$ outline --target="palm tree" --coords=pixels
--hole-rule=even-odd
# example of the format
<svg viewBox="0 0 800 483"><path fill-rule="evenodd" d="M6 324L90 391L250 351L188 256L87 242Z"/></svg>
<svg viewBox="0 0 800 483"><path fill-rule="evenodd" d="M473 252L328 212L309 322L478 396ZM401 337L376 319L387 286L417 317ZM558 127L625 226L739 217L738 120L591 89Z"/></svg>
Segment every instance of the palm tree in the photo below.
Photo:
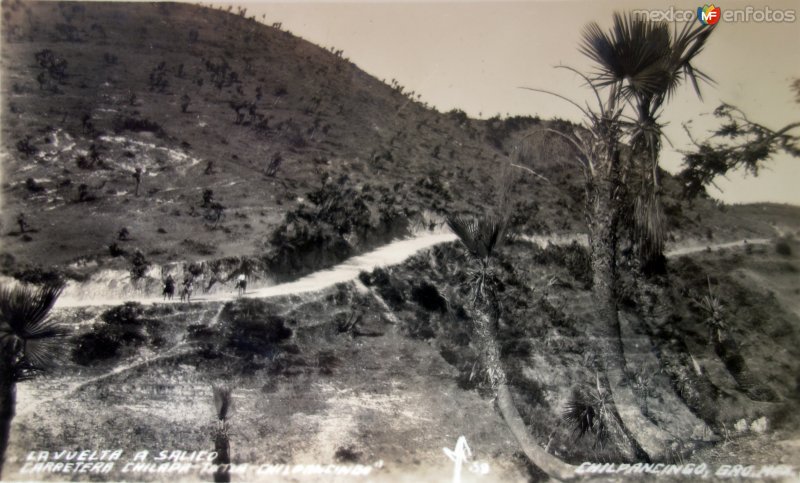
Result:
<svg viewBox="0 0 800 483"><path fill-rule="evenodd" d="M631 14L626 15L614 13L612 29L606 34L594 21L585 27L580 51L593 61L595 69L589 80L596 89L609 87L621 102L628 103L634 113L628 126L632 153L630 161L620 168L620 175L625 181L626 188L635 199L632 203L633 221L632 231L645 258L662 255L665 238L665 219L659 196L658 164L663 135L661 119L663 105L673 97L681 84L689 80L700 97L699 81L712 82L708 76L694 66L693 62L702 51L714 27L699 25L693 29L691 23L687 23L680 29L672 28L665 22L653 22Z"/></svg>
<svg viewBox="0 0 800 483"><path fill-rule="evenodd" d="M715 343L720 344L723 340L723 336L726 326L724 311L724 306L719 297L714 295L709 276L708 281L708 293L698 300L695 301L707 317L703 320L709 331L708 342L710 344Z"/></svg>
<svg viewBox="0 0 800 483"><path fill-rule="evenodd" d="M478 264L477 269L471 270L471 281L473 292L473 302L479 301L492 292L487 285L492 283L493 276L489 262L494 250L500 246L504 235L505 223L491 218L482 218L478 220L474 220L460 216L449 217L446 221L451 230L456 234L471 256Z"/></svg>
<svg viewBox="0 0 800 483"><path fill-rule="evenodd" d="M47 317L63 289L63 285L47 285L34 289L27 286L0 286L0 475L2 475L3 461L9 438L10 426L15 407L15 391L17 382L31 377L51 364L58 352L60 340L66 333L64 328Z"/></svg>
<svg viewBox="0 0 800 483"><path fill-rule="evenodd" d="M585 107L556 94L581 110L585 117L584 127L568 134L553 130L548 130L569 142L576 152L575 160L584 175L591 256L593 291L600 324L596 339L603 366L599 379L601 391L610 397L606 405L610 427L626 436L637 459L646 460L648 456L623 423L613 399L610 380L619 381L625 373L625 361L619 323L617 299L617 268L620 225L629 206L636 215L633 226L623 226L638 235L643 255L660 253L664 242L663 211L659 203L658 158L662 136L660 117L662 108L685 80L690 80L697 90L699 80L711 80L691 64L702 50L713 29L708 27L691 28L689 23L680 30L662 22L653 22L632 14L617 14L613 18L613 27L606 33L593 21L584 30L580 50L594 62L594 71L588 76L566 66L584 79L594 95L597 108ZM629 203L629 192L637 193L635 202ZM630 153L624 153L623 143L630 144Z"/></svg>
<svg viewBox="0 0 800 483"><path fill-rule="evenodd" d="M491 267L491 257L503 242L506 222L488 217L475 220L463 217L449 217L446 222L467 250L476 267L470 269L469 285L472 292L472 318L474 325L474 332L478 340L480 361L498 405L500 412L526 455L532 463L549 475L560 480L572 479L575 475L575 468L543 450L530 435L514 403L507 381L506 373L503 367L497 342L497 322L499 318L500 308L495 292L495 276Z"/></svg>

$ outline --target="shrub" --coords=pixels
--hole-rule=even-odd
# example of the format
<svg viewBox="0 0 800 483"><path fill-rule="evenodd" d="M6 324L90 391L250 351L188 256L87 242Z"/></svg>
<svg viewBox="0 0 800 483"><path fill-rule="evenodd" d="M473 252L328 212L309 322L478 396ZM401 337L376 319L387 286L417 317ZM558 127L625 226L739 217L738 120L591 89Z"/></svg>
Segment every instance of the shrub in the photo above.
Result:
<svg viewBox="0 0 800 483"><path fill-rule="evenodd" d="M460 126L468 122L468 118L467 114L463 111L458 109L453 109L447 113L447 116L455 122L456 124Z"/></svg>
<svg viewBox="0 0 800 483"><path fill-rule="evenodd" d="M214 200L214 194L213 190L209 189L204 189L203 193L202 194L202 205L200 206L206 207L210 205Z"/></svg>
<svg viewBox="0 0 800 483"><path fill-rule="evenodd" d="M46 268L36 265L31 267L27 267L15 270L12 274L12 277L24 283L36 285L49 285L58 286L64 284L64 276L56 269Z"/></svg>
<svg viewBox="0 0 800 483"><path fill-rule="evenodd" d="M26 136L26 137L17 142L16 145L17 150L26 157L30 157L37 154L38 150L35 145L32 144L32 136Z"/></svg>
<svg viewBox="0 0 800 483"><path fill-rule="evenodd" d="M90 365L98 361L107 360L116 357L122 345L120 341L112 337L110 334L98 332L91 332L78 337L75 343L76 344L72 352L72 360L79 365Z"/></svg>
<svg viewBox="0 0 800 483"><path fill-rule="evenodd" d="M162 324L158 320L144 317L144 309L140 303L129 302L122 305L114 307L101 314L102 323L94 327L92 331L78 337L72 355L73 361L82 365L90 365L98 361L106 360L119 356L124 349L134 349L148 343L157 346L162 342Z"/></svg>
<svg viewBox="0 0 800 483"><path fill-rule="evenodd" d="M118 257L123 256L127 253L126 252L125 250L121 248L117 242L112 242L109 246L109 253L111 257Z"/></svg>
<svg viewBox="0 0 800 483"><path fill-rule="evenodd" d="M789 244L786 240L781 240L776 243L775 248L777 253L784 256L791 256L792 252L791 246Z"/></svg>
<svg viewBox="0 0 800 483"><path fill-rule="evenodd" d="M131 262L130 274L133 281L136 281L144 277L150 264L146 259L144 255L138 248L131 258L130 262Z"/></svg>
<svg viewBox="0 0 800 483"><path fill-rule="evenodd" d="M273 272L295 272L325 266L338 262L352 255L354 245L373 236L384 236L383 232L375 234L374 229L385 230L396 230L401 223L390 225L384 224L383 215L395 204L390 200L380 203L381 216L380 220L373 220L373 214L367 202L375 200L368 185L359 190L344 176L336 180L326 180L324 185L320 189L309 194L308 198L314 204L304 203L286 214L284 222L273 232L269 240L270 249L266 261Z"/></svg>
<svg viewBox="0 0 800 483"><path fill-rule="evenodd" d="M369 273L365 271L361 271L358 276L359 280L366 286L368 287L372 285L372 279L370 273Z"/></svg>
<svg viewBox="0 0 800 483"><path fill-rule="evenodd" d="M342 463L353 463L358 462L362 455L362 453L355 450L354 446L351 445L346 447L339 447L336 451L334 457L337 462Z"/></svg>
<svg viewBox="0 0 800 483"><path fill-rule="evenodd" d="M583 284L587 288L591 287L592 274L591 270L589 252L583 247L573 240L573 243L565 246L557 245L549 245L545 248L535 247L532 252L533 258L536 263L544 265L551 264L555 264L566 268L572 277Z"/></svg>
<svg viewBox="0 0 800 483"><path fill-rule="evenodd" d="M188 112L188 110L191 100L190 96L186 94L184 94L181 98L181 112L186 113Z"/></svg>
<svg viewBox="0 0 800 483"><path fill-rule="evenodd" d="M567 268L571 276L580 282L582 282L587 289L591 287L592 279L592 274L590 262L590 257L588 251L577 243L573 241L573 243L566 247L565 259Z"/></svg>
<svg viewBox="0 0 800 483"><path fill-rule="evenodd" d="M193 277L198 277L203 273L204 269L203 270L203 265L200 263L193 262L186 267L186 271L190 273Z"/></svg>
<svg viewBox="0 0 800 483"><path fill-rule="evenodd" d="M78 186L78 195L77 202L91 202L96 200L97 198L90 190L89 185L83 183Z"/></svg>
<svg viewBox="0 0 800 483"><path fill-rule="evenodd" d="M537 118L517 116L502 119L498 116L495 116L486 121L486 140L499 149L502 149L504 141L509 138L512 133L523 129L529 126L534 125L541 121Z"/></svg>
<svg viewBox="0 0 800 483"><path fill-rule="evenodd" d="M243 299L227 303L222 310L220 317L224 324L222 332L225 345L246 356L261 356L272 357L280 350L279 345L292 336L292 330L286 327L283 317L272 314L270 307L265 301L254 299Z"/></svg>
<svg viewBox="0 0 800 483"><path fill-rule="evenodd" d="M423 340L431 339L436 337L436 333L431 323L430 314L417 310L414 317L408 319L406 329L409 337L416 339Z"/></svg>
<svg viewBox="0 0 800 483"><path fill-rule="evenodd" d="M336 356L334 352L325 350L318 353L316 360L316 366L320 374L325 375L332 375L335 369L340 365L340 359Z"/></svg>
<svg viewBox="0 0 800 483"><path fill-rule="evenodd" d="M29 192L34 193L40 193L44 191L44 188L32 178L27 178L25 184L26 187Z"/></svg>
<svg viewBox="0 0 800 483"><path fill-rule="evenodd" d="M204 209L203 217L207 222L211 223L215 226L224 219L225 215L225 206L220 203L216 202L212 202Z"/></svg>
<svg viewBox="0 0 800 483"><path fill-rule="evenodd" d="M525 359L531 355L534 347L530 341L522 338L520 334L514 334L518 337L509 338L505 338L501 342L501 356L506 359L514 358Z"/></svg>
<svg viewBox="0 0 800 483"><path fill-rule="evenodd" d="M423 281L421 284L413 287L411 293L411 298L418 304L429 311L435 311L443 313L447 311L447 302L441 295L436 287L427 281Z"/></svg>
<svg viewBox="0 0 800 483"><path fill-rule="evenodd" d="M276 175L279 168L283 160L280 153L276 153L272 158L269 164L265 173L269 177L273 177Z"/></svg>
<svg viewBox="0 0 800 483"><path fill-rule="evenodd" d="M154 91L162 93L165 92L169 85L166 75L167 74L165 68L166 64L163 60L150 72L149 79L149 83L150 91Z"/></svg>
<svg viewBox="0 0 800 483"><path fill-rule="evenodd" d="M194 240L188 239L184 239L180 244L190 251L202 255L211 255L216 253L216 246L212 244L200 242ZM166 233L166 231L160 232L158 233Z"/></svg>
<svg viewBox="0 0 800 483"><path fill-rule="evenodd" d="M59 82L63 82L67 78L66 69L68 64L66 60L60 57L48 48L35 53L35 58L40 67L44 69L49 75L53 79Z"/></svg>
<svg viewBox="0 0 800 483"><path fill-rule="evenodd" d="M402 289L384 268L378 267L372 273L362 272L359 276L360 280L368 287L374 287L376 291L392 309L400 309L405 303L405 297ZM430 295L429 289L423 289L423 291ZM434 291L437 288L432 287Z"/></svg>
<svg viewBox="0 0 800 483"><path fill-rule="evenodd" d="M121 325L138 324L140 318L143 313L143 308L140 303L132 302L128 302L122 305L114 307L104 312L101 316L101 318L104 322L117 325Z"/></svg>

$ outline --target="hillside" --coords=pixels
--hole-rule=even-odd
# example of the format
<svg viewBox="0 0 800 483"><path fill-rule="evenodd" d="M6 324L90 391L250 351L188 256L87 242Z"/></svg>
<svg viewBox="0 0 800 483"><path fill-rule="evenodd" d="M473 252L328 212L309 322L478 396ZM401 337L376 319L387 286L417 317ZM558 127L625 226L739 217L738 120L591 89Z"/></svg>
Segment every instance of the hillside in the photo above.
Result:
<svg viewBox="0 0 800 483"><path fill-rule="evenodd" d="M29 242L6 237L7 250L19 258L50 263L72 262L78 256L106 255L120 228L127 227L134 245L156 260L249 254L264 244L288 211L296 210L327 179L350 178L345 187L364 194L366 201L395 207L408 219L425 211L473 210L495 195L500 151L485 142L483 125L460 116L439 114L370 76L345 59L285 32L236 15L182 4L40 4L5 3L4 82L4 229L13 232L17 213L24 212L33 232ZM224 217L218 224L203 206L203 191L213 190L213 200L225 206ZM543 186L540 197L557 199L559 190ZM139 197L135 195L135 168L143 168ZM37 61L36 54L50 50L53 59ZM81 202L80 185L87 185Z"/></svg>
<svg viewBox="0 0 800 483"><path fill-rule="evenodd" d="M327 264L456 212L511 211L519 230L534 233L581 231L583 220L579 172L569 166L569 150L558 138L544 133L544 127L566 128L568 124L528 118L472 120L460 112L440 113L422 104L393 80L387 83L371 77L334 50L315 46L285 31L236 14L184 4L41 3L12 1L3 3L2 156L2 231L3 271L10 274L37 265L71 264L72 268L128 265L121 256L141 250L149 263L266 255L270 271L289 275ZM677 238L706 235L697 215L688 216L678 200L670 202ZM707 218L720 216L713 204L704 199L691 209ZM511 155L516 162L533 168L546 179L507 166ZM720 222L718 235L739 230L736 223ZM761 233L769 228L749 221L744 229ZM23 213L25 233L17 222Z"/></svg>

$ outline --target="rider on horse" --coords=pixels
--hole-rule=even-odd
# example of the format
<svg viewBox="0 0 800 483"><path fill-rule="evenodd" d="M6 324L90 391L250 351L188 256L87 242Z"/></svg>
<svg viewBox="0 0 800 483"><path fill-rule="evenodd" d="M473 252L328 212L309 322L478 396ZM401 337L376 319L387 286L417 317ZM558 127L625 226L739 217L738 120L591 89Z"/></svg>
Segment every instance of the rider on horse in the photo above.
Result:
<svg viewBox="0 0 800 483"><path fill-rule="evenodd" d="M171 274L168 274L164 281L164 285L163 294L166 299L171 299L174 293L175 289L175 282Z"/></svg>
<svg viewBox="0 0 800 483"><path fill-rule="evenodd" d="M237 278L236 285L237 290L238 290L240 295L244 294L247 285L246 276L244 273L240 273Z"/></svg>
<svg viewBox="0 0 800 483"><path fill-rule="evenodd" d="M192 294L193 288L193 277L189 274L187 274L184 279L182 292L181 293L181 301L185 300L189 302Z"/></svg>

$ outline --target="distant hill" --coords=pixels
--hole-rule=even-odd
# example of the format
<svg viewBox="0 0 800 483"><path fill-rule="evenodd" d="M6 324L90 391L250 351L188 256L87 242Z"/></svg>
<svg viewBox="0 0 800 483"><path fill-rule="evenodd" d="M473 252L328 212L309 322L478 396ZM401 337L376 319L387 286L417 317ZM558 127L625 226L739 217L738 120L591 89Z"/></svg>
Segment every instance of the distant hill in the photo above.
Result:
<svg viewBox="0 0 800 483"><path fill-rule="evenodd" d="M378 81L341 56L250 17L186 4L152 3L70 3L3 1L2 88L2 250L6 267L28 263L49 265L104 258L140 250L150 260L158 262L272 254L274 263L290 271L301 268L290 260L305 249L338 247L337 257L344 257L369 244L455 212L483 213L489 207L510 214L520 231L563 232L583 230L582 191L579 171L569 166L569 148L542 128L569 129L568 123L527 118L473 120L458 111L443 114L423 104L394 81ZM706 236L708 217L715 217L714 230L766 232L766 225L736 227L707 199L689 207L673 197L667 203L679 236ZM508 166L510 159L534 169L541 177Z"/></svg>

